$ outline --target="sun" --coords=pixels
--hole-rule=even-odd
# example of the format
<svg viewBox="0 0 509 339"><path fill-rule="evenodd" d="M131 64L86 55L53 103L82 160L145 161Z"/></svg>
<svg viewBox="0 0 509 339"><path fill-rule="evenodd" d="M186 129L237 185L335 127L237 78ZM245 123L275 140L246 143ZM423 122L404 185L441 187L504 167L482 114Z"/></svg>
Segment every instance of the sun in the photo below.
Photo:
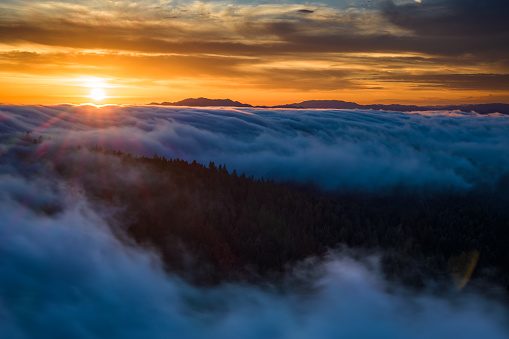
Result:
<svg viewBox="0 0 509 339"><path fill-rule="evenodd" d="M90 93L89 97L95 101L100 101L107 97L106 96L103 88L92 88L90 92Z"/></svg>
<svg viewBox="0 0 509 339"><path fill-rule="evenodd" d="M79 86L83 87L88 88L88 94L86 97L90 98L92 102L97 102L102 101L109 98L104 90L113 87L107 83L107 79L102 78L98 77L81 77L76 79L79 84Z"/></svg>

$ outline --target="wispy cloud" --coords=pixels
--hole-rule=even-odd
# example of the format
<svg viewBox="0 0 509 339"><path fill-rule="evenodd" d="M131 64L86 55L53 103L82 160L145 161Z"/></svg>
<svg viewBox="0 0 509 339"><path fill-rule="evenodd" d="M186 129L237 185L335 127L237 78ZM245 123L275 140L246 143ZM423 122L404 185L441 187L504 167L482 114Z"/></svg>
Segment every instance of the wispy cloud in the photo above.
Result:
<svg viewBox="0 0 509 339"><path fill-rule="evenodd" d="M0 23L0 46L14 63L4 59L0 66L8 74L50 73L72 76L78 71L110 76L128 79L140 77L155 81L164 76L188 81L207 82L218 76L222 83L234 81L256 92L269 84L271 90L300 92L317 91L319 96L337 94L346 89L350 95L367 97L362 89L385 87L379 79L388 71L400 76L399 81L385 86L386 91L374 94L381 98L391 93L404 100L402 92L421 83L412 81L412 76L496 74L502 76L508 75L506 42L508 33L501 14L506 5L497 0L481 3L477 1L436 0L419 3L412 1L377 1L304 4L298 1L291 3L233 2L227 4L215 1L193 2L164 1L68 2L11 1L5 4ZM445 81L442 87L438 76L434 87L427 89L441 96L439 89L455 90L454 95L471 95L477 90L499 94L506 93L506 89L481 86L452 87ZM331 73L337 72L337 65L345 62L346 77L327 77L322 71L297 66L297 64L316 64L324 58L328 59ZM269 67L276 62L286 62L294 65L295 79L289 79L284 70ZM19 65L25 58L21 53L31 50L38 53L30 65ZM391 60L378 65L380 54ZM426 63L414 63L409 57L421 58ZM46 55L47 48L59 51ZM364 54L359 60L351 54ZM219 87L217 83L202 90ZM299 81L299 75L302 71L306 73ZM270 72L259 72L270 68Z"/></svg>

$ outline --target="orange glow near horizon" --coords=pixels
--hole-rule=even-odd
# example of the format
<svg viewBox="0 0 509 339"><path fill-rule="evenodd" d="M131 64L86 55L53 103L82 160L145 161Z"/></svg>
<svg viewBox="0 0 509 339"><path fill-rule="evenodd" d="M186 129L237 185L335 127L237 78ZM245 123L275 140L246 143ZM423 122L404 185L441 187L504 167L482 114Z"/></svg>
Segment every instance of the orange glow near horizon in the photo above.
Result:
<svg viewBox="0 0 509 339"><path fill-rule="evenodd" d="M362 104L387 104L392 103L426 105L438 104L509 102L509 96L502 91L497 93L484 93L474 90L460 91L429 89L416 90L410 89L406 86L387 84L381 89L304 90L287 88L277 89L260 86L254 86L229 79L218 79L207 81L200 79L175 79L170 83L159 84L153 80L145 80L114 78L110 77L107 81L84 81L80 78L46 78L41 77L33 78L0 78L0 85L3 89L0 93L0 103L9 104L60 104L64 103L79 104L91 102L101 104L147 104L152 102L177 101L187 98L207 97L214 99L230 99L253 105L275 105L296 103L307 100L339 100L350 101Z"/></svg>
<svg viewBox="0 0 509 339"><path fill-rule="evenodd" d="M339 100L350 101L362 104L388 104L392 103L421 105L471 103L509 102L509 94L505 90L487 92L467 89L459 90L429 87L418 88L413 84L372 81L368 85L358 86L351 80L352 87L334 89L333 84L325 83L322 88L309 89L305 88L306 83L297 84L293 81L279 83L270 79L263 79L264 74L253 79L240 79L224 77L206 78L202 76L190 77L177 76L170 78L163 74L164 78L156 77L138 79L134 77L136 72L129 68L122 77L122 72L97 76L76 76L72 73L67 77L63 74L58 76L21 74L3 72L0 82L2 89L0 93L0 103L9 104L60 104L64 103L79 104L91 102L101 104L147 104L152 102L177 101L187 98L205 97L215 99L230 99L253 105L276 105L296 103L307 100ZM311 79L309 84L320 82L324 72L320 71L316 79ZM146 65L141 64L136 67L142 72ZM298 84L296 88L291 87Z"/></svg>

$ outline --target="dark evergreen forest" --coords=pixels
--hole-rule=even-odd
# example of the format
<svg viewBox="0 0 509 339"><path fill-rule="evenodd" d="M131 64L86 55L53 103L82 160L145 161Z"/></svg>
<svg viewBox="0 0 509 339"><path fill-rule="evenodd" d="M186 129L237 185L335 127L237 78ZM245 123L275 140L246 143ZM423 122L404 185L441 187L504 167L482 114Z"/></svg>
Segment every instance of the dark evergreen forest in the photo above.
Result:
<svg viewBox="0 0 509 339"><path fill-rule="evenodd" d="M309 257L321 258L331 250L346 247L381 256L382 269L387 279L415 288L425 287L430 282L451 284L451 274L467 275L468 265L472 270L478 258L470 285L478 281L489 282L509 290L509 253L506 246L509 238L508 177L500 181L497 187L477 188L467 191L412 190L404 188L396 188L390 192L322 191L314 187L250 177L212 162L207 166L178 159L167 159L156 154L151 158L94 148L78 148L67 150L67 155L51 161L59 173L72 182L77 181L88 197L101 206L114 207L117 211L111 218L112 224L117 224L116 232L126 241L153 248L161 255L168 271L177 273L194 283L211 284L227 280L251 282L278 278L293 265ZM87 161L71 161L72 157Z"/></svg>

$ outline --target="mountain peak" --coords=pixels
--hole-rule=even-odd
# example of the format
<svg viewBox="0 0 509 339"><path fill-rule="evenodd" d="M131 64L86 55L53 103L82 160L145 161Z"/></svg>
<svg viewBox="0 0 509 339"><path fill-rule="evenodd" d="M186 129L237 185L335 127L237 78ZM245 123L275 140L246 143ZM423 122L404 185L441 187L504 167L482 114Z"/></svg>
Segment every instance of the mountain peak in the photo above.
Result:
<svg viewBox="0 0 509 339"><path fill-rule="evenodd" d="M244 104L237 101L234 101L230 99L212 99L201 97L197 98L189 98L175 102L151 103L151 104L155 105L178 106L219 106L240 107L253 107L248 104Z"/></svg>

